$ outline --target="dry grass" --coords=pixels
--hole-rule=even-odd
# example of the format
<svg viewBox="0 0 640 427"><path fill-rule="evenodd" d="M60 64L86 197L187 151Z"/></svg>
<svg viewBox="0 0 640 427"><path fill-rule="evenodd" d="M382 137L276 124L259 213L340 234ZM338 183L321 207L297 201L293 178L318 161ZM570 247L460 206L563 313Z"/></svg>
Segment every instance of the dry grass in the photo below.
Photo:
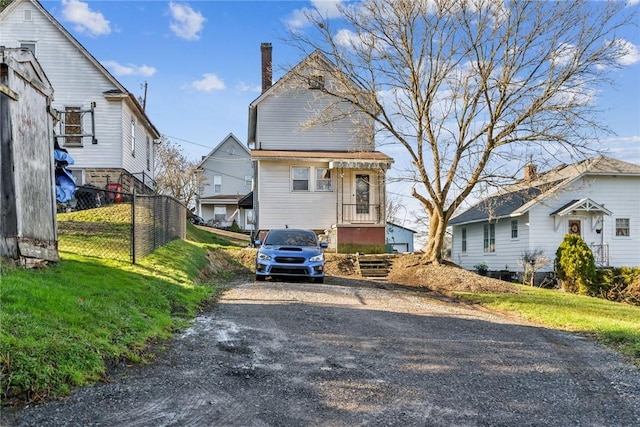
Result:
<svg viewBox="0 0 640 427"><path fill-rule="evenodd" d="M453 265L447 264L441 265L425 264L421 259L419 254L399 254L394 258L391 271L388 277L388 283L424 288L446 294L458 292L495 293L518 293L518 287L508 282L481 276ZM326 276L340 277L352 279L362 279L357 272L355 255L326 253ZM256 249L246 248L233 253L247 268L254 269Z"/></svg>

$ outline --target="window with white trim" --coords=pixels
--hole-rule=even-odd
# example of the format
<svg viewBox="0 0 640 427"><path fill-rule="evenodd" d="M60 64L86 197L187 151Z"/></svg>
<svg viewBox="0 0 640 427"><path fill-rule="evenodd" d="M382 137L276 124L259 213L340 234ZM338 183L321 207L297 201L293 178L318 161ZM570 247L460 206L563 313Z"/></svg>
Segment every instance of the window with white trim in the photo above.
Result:
<svg viewBox="0 0 640 427"><path fill-rule="evenodd" d="M517 239L518 237L518 220L512 220L511 223L511 238L513 239Z"/></svg>
<svg viewBox="0 0 640 427"><path fill-rule="evenodd" d="M213 181L214 193L221 193L222 191L222 176L220 175L216 175L213 177Z"/></svg>
<svg viewBox="0 0 640 427"><path fill-rule="evenodd" d="M495 252L495 223L484 224L483 237L483 248L484 252Z"/></svg>
<svg viewBox="0 0 640 427"><path fill-rule="evenodd" d="M151 169L151 149L152 151L150 138L147 134L146 139L146 166L148 171L152 170Z"/></svg>
<svg viewBox="0 0 640 427"><path fill-rule="evenodd" d="M215 206L214 209L214 222L218 223L222 223L226 221L226 207L222 206Z"/></svg>
<svg viewBox="0 0 640 427"><path fill-rule="evenodd" d="M292 191L309 191L309 167L292 167L291 171L292 177Z"/></svg>
<svg viewBox="0 0 640 427"><path fill-rule="evenodd" d="M331 169L325 168L316 168L316 181L315 185L316 191L324 191L329 192L333 191L332 178Z"/></svg>
<svg viewBox="0 0 640 427"><path fill-rule="evenodd" d="M135 136L136 127L136 123L134 119L132 119L131 122L131 154L134 158L135 156L135 142L136 134Z"/></svg>
<svg viewBox="0 0 640 427"><path fill-rule="evenodd" d="M20 42L20 48L25 49L27 49L32 52L32 53L35 58L36 54L36 43L34 42Z"/></svg>
<svg viewBox="0 0 640 427"><path fill-rule="evenodd" d="M462 253L466 253L467 251L467 230L466 228L462 228L461 231L461 251Z"/></svg>
<svg viewBox="0 0 640 427"><path fill-rule="evenodd" d="M250 187L252 182L252 176L250 175L245 175L244 180L244 185Z"/></svg>
<svg viewBox="0 0 640 427"><path fill-rule="evenodd" d="M615 236L621 236L626 237L630 236L630 219L628 218L616 218L615 221Z"/></svg>

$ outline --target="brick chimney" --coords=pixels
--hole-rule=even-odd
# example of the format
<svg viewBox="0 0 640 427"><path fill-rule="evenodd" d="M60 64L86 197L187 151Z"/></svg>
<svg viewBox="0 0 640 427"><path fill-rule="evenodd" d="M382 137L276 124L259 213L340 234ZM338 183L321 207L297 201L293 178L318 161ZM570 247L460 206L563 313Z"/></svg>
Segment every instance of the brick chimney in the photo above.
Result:
<svg viewBox="0 0 640 427"><path fill-rule="evenodd" d="M262 94L272 86L272 43L261 43L262 73Z"/></svg>
<svg viewBox="0 0 640 427"><path fill-rule="evenodd" d="M537 176L537 167L534 163L530 162L531 163L526 164L524 168L524 180L526 181L530 181L536 178Z"/></svg>

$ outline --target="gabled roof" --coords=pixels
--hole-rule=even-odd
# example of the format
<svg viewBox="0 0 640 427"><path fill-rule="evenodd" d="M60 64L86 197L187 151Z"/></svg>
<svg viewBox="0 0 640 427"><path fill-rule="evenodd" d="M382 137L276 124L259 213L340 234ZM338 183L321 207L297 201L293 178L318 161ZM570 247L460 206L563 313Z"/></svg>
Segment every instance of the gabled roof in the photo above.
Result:
<svg viewBox="0 0 640 427"><path fill-rule="evenodd" d="M257 107L260 102L282 88L285 84L301 74L301 70L308 68L317 68L320 64L323 70L329 71L333 73L341 73L334 63L330 61L327 57L318 50L315 50L285 74L276 82L253 101L249 104L249 131L247 143L249 145L256 143L255 139L257 122ZM354 87L358 85L354 82L351 82Z"/></svg>
<svg viewBox="0 0 640 427"><path fill-rule="evenodd" d="M7 16L9 16L21 3L30 3L46 17L101 73L117 88L117 91L110 91L110 93L115 93L120 92L144 120L157 139L161 134L153 124L140 104L134 95L129 92L84 46L72 35L36 0L13 0L5 9L0 12L0 22Z"/></svg>
<svg viewBox="0 0 640 427"><path fill-rule="evenodd" d="M229 133L226 137L221 140L207 155L203 157L201 161L199 162L197 167L200 167L208 160L220 149L220 147L230 139L234 140L247 154L250 154L250 150L243 144L241 142L233 133Z"/></svg>
<svg viewBox="0 0 640 427"><path fill-rule="evenodd" d="M569 202L563 206L554 211L549 214L551 215L566 216L576 211L589 212L597 212L602 213L606 215L612 215L612 212L607 209L603 206L599 204L588 198L577 200L573 200Z"/></svg>
<svg viewBox="0 0 640 427"><path fill-rule="evenodd" d="M399 228L405 230L414 234L418 232L414 230L408 228L391 222L386 222L387 228L392 227Z"/></svg>
<svg viewBox="0 0 640 427"><path fill-rule="evenodd" d="M540 174L532 180L523 180L506 188L497 194L482 200L470 208L451 219L448 225L458 225L508 217L518 216L525 213L548 194L556 191L583 176L613 175L622 176L640 176L640 165L630 163L604 156L598 156L568 165L562 164L551 170ZM574 200L572 204L588 203L584 200ZM609 212L600 205L600 211L604 213ZM591 202L598 206L596 202Z"/></svg>

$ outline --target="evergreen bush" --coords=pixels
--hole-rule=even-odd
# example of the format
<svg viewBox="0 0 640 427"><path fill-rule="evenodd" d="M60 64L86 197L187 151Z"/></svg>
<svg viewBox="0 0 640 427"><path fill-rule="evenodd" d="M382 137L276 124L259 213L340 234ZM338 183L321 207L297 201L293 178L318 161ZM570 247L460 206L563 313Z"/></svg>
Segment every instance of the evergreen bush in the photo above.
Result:
<svg viewBox="0 0 640 427"><path fill-rule="evenodd" d="M557 275L563 290L567 292L588 295L597 295L596 272L595 260L591 250L579 235L571 234L567 234L562 242L556 252L556 265Z"/></svg>

